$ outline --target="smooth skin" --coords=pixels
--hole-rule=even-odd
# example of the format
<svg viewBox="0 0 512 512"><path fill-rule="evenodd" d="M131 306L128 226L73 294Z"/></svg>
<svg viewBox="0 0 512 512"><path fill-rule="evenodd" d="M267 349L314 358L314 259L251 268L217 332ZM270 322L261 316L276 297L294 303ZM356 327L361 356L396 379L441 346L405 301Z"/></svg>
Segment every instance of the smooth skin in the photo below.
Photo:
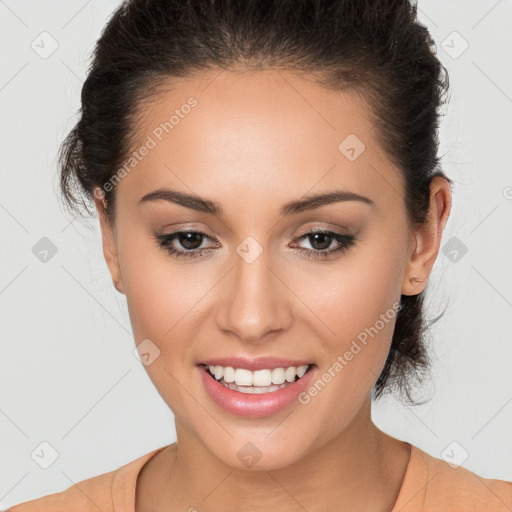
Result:
<svg viewBox="0 0 512 512"><path fill-rule="evenodd" d="M235 512L274 511L391 511L403 482L410 453L407 445L381 431L372 423L370 394L388 355L395 319L387 323L349 363L306 406L297 402L279 413L263 418L244 418L226 412L209 399L196 366L207 358L233 356L272 356L305 359L317 365L317 377L321 376L365 329L375 325L376 321L405 295L419 294L425 287L434 264L451 206L449 182L439 176L432 181L429 222L419 228L407 224L402 176L376 141L375 129L366 105L352 93L333 92L291 71L266 70L252 73L210 72L175 81L141 110L132 143L135 149L192 96L199 102L117 185L116 223L112 228L104 214L104 201L95 199L101 226L104 256L117 290L126 295L136 345L149 338L161 353L145 370L175 417L177 442L152 459L143 469L137 483L136 512L186 510ZM373 205L358 201L336 202L294 215L280 217L281 205L313 195L343 189L371 198ZM201 212L163 200L140 202L141 197L163 187L211 199L222 206L223 216ZM177 258L158 244L154 234L170 234L185 228L206 233L194 246L176 238L172 245L179 250L213 249L199 258ZM305 249L320 252L339 247L338 241L301 236L319 228L356 236L356 244L322 259L306 255ZM366 148L353 162L338 150L339 143L354 133ZM264 251L249 264L235 250L250 235ZM236 454L249 441L263 454L255 465L247 468Z"/></svg>

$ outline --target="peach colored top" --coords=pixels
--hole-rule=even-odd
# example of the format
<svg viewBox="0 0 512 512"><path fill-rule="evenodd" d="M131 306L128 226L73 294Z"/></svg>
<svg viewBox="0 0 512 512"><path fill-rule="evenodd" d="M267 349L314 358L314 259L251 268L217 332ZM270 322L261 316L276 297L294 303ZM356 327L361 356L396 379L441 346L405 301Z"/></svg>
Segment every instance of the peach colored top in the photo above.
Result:
<svg viewBox="0 0 512 512"><path fill-rule="evenodd" d="M510 512L512 508L512 482L495 479L485 479L461 466L454 469L446 462L430 455L419 448L406 442L411 449L410 459L398 498L391 512ZM81 481L63 491L19 504L10 508L5 512L89 512L135 512L135 493L137 477L143 466L148 460L167 447L165 446L148 453L114 471Z"/></svg>

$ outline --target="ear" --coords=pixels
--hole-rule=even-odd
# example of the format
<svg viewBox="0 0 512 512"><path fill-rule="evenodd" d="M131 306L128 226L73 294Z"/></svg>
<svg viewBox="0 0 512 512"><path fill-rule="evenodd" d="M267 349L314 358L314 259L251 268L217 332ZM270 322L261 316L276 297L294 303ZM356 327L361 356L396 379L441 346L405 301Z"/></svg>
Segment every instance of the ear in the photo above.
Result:
<svg viewBox="0 0 512 512"><path fill-rule="evenodd" d="M415 243L409 257L402 285L402 295L416 295L422 292L425 288L439 251L442 235L451 210L451 192L449 182L441 176L437 176L432 179L430 187L430 202L427 222L417 227L414 234Z"/></svg>
<svg viewBox="0 0 512 512"><path fill-rule="evenodd" d="M113 227L108 219L106 211L106 203L103 192L99 187L96 187L93 194L95 206L98 214L102 236L102 243L105 260L113 281L114 286L119 292L124 294L124 288L119 265L116 241Z"/></svg>

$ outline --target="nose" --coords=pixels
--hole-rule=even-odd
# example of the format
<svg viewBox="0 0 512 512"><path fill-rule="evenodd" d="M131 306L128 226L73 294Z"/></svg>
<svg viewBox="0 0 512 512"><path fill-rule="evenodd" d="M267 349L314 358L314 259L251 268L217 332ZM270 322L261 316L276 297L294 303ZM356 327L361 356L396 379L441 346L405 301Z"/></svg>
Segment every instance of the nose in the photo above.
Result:
<svg viewBox="0 0 512 512"><path fill-rule="evenodd" d="M292 321L292 313L289 302L291 293L277 271L269 266L269 259L265 250L255 261L249 262L235 254L233 259L235 266L224 281L217 309L216 320L218 328L223 331L233 333L242 340L246 342L255 343L266 341L268 337L288 328Z"/></svg>

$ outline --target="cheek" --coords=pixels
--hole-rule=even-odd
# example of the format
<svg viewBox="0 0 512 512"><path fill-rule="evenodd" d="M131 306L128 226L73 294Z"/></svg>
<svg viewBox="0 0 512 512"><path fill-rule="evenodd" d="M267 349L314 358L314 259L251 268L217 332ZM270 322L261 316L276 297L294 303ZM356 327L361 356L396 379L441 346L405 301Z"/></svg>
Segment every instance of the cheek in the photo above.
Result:
<svg viewBox="0 0 512 512"><path fill-rule="evenodd" d="M160 346L161 350L169 346L171 339L175 345L176 340L183 339L177 334L184 332L185 339L190 339L193 334L192 329L199 309L196 305L209 288L192 282L198 275L180 271L172 272L172 265L148 265L137 265L134 271L127 274L127 287L126 295L130 318L136 340L147 338L153 339Z"/></svg>
<svg viewBox="0 0 512 512"><path fill-rule="evenodd" d="M316 337L318 342L319 370L317 378L303 396L303 402L307 410L311 410L310 417L315 417L317 431L327 430L333 435L347 427L366 401L382 370L388 355L397 314L397 301L388 290L395 285L390 273L375 275L375 272L354 272L353 268L345 273L339 272L336 277L332 276L329 285L322 294L316 287L317 292L309 298L316 307L315 312L323 322L315 322L317 333L325 333Z"/></svg>
<svg viewBox="0 0 512 512"><path fill-rule="evenodd" d="M164 250L157 248L155 243L146 236L128 236L119 253L119 261L130 318L136 343L148 338L161 346L162 340L172 335L174 327L186 314L190 307L190 303L194 298L194 275L183 271L173 261L171 256L167 256Z"/></svg>
<svg viewBox="0 0 512 512"><path fill-rule="evenodd" d="M200 284L196 281L202 277L193 271L193 265L177 265L165 252L150 248L138 247L125 251L123 259L123 280L135 344L138 345L148 338L158 349L152 348L158 356L145 366L145 370L162 398L177 415L186 417L194 412L195 402L190 403L189 395L183 392L180 382L185 382L190 376L190 370L194 356L194 345L191 341L199 338L197 331L205 318L197 318L201 311L201 299L212 285Z"/></svg>
<svg viewBox="0 0 512 512"><path fill-rule="evenodd" d="M319 332L325 333L317 338L322 345L318 353L322 356L321 365L336 375L335 381L356 401L362 392L369 391L380 374L388 354L395 325L400 294L403 269L403 261L400 247L389 248L386 243L374 238L361 246L360 250L341 259L340 264L314 273L309 273L307 280L302 279L298 295L302 297L319 321L315 320Z"/></svg>
<svg viewBox="0 0 512 512"><path fill-rule="evenodd" d="M355 336L366 328L369 328L399 300L403 268L399 265L400 257L395 253L383 253L369 246L341 260L339 265L305 273L298 282L302 284L294 289L326 327L324 339L332 339L334 344L339 343ZM385 331L389 334L389 324Z"/></svg>

